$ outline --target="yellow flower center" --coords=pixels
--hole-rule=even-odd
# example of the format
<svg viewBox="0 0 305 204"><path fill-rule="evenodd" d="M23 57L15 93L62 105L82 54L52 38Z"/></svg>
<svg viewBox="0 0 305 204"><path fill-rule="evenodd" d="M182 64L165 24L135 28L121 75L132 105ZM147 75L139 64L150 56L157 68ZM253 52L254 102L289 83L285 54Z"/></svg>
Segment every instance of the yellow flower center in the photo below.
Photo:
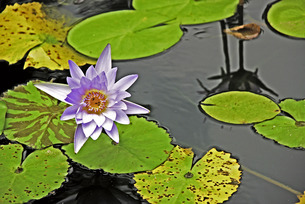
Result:
<svg viewBox="0 0 305 204"><path fill-rule="evenodd" d="M84 110L85 110L90 114L100 114L106 110L108 104L107 97L102 91L96 90L89 90L91 91L87 91L84 97L83 101L85 105Z"/></svg>

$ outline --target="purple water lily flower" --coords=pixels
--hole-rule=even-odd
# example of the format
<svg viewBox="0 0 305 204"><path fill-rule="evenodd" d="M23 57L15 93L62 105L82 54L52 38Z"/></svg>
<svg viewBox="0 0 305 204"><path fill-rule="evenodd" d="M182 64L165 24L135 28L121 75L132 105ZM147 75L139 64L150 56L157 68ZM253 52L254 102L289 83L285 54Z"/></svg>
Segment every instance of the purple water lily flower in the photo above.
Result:
<svg viewBox="0 0 305 204"><path fill-rule="evenodd" d="M111 49L109 44L108 44L97 61L96 66L90 66L86 72L86 76L73 61L69 60L70 71L71 77L66 78L68 85L48 82L43 82L35 84L37 88L62 101L72 105L65 110L61 116L61 120L67 120L75 118L77 125L74 138L74 150L76 154L87 140L90 136L95 141L104 129L106 133L114 142L119 143L119 133L114 121L123 124L129 124L130 122L127 114L144 114L149 113L149 110L141 106L123 99L131 96L131 94L126 91L136 80L138 76L137 74L125 76L115 83L117 68L112 68L111 57Z"/></svg>

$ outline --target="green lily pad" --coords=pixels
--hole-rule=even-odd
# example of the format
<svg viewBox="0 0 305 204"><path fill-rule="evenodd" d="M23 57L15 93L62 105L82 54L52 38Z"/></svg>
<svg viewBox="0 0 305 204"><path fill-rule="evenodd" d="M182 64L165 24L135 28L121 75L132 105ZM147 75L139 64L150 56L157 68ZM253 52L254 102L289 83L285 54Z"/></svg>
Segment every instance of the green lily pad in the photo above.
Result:
<svg viewBox="0 0 305 204"><path fill-rule="evenodd" d="M210 150L193 166L192 165L194 153L189 149L184 149L176 145L170 156L166 162L152 171L135 174L135 186L144 199L151 203L165 203L169 204L184 203L221 203L229 199L232 194L237 191L240 182L241 172L239 169L240 165L238 164L236 159L230 158L230 154L222 151L218 151L214 148Z"/></svg>
<svg viewBox="0 0 305 204"><path fill-rule="evenodd" d="M173 1L163 0L133 0L133 7L137 10L144 10L156 13L167 16L180 24L199 24L221 20L228 17L233 16L236 10L239 0L206 0L202 1L196 0L177 0Z"/></svg>
<svg viewBox="0 0 305 204"><path fill-rule="evenodd" d="M24 68L31 67L39 68L42 67L48 67L51 69L69 69L68 60L72 60L79 65L83 65L87 63L95 63L96 61L82 55L78 53L65 42L66 37L68 30L72 27L66 26L65 20L61 15L61 19L52 19L43 11L42 4L35 2L20 5L16 3L12 6L8 5L2 13L0 13L0 59L8 61L11 65L23 58L25 54L29 51L24 67Z"/></svg>
<svg viewBox="0 0 305 204"><path fill-rule="evenodd" d="M165 129L161 128L154 122L148 121L144 118L138 118L133 115L130 119L131 124L127 125L117 124L120 137L120 141L119 144L114 144L110 138L104 133L94 142L90 137L88 140L77 154L74 153L74 147L72 143L61 148L66 151L66 154L74 161L79 163L91 169L102 169L111 173L127 173L150 170L155 168L166 160L170 152L173 147L170 143L171 139Z"/></svg>
<svg viewBox="0 0 305 204"><path fill-rule="evenodd" d="M243 91L231 91L214 95L205 99L205 100L201 102L201 108L209 115L217 120L229 123L236 124L244 124L255 123L270 119L276 116L280 111L278 105L267 97L249 92Z"/></svg>
<svg viewBox="0 0 305 204"><path fill-rule="evenodd" d="M305 38L305 17L304 13L305 7L305 1L303 0L282 0L273 4L268 12L267 17L268 20L270 24L273 28L281 33L291 36L301 38Z"/></svg>
<svg viewBox="0 0 305 204"><path fill-rule="evenodd" d="M0 134L2 134L4 128L6 115L7 109L6 103L4 101L0 101Z"/></svg>
<svg viewBox="0 0 305 204"><path fill-rule="evenodd" d="M62 121L60 117L68 105L64 103L58 103L58 100L39 90L33 85L33 82L30 82L26 85L17 86L14 90L10 90L3 95L5 96L1 99L6 102L8 108L6 117L4 133L8 139L17 141L37 149L60 143L69 143L73 142L76 125L74 120Z"/></svg>
<svg viewBox="0 0 305 204"><path fill-rule="evenodd" d="M101 49L109 43L111 44L112 54L112 58L117 60L132 59L150 56L161 52L176 44L180 39L183 33L178 24L161 25L169 20L168 17L163 16L147 12L130 10L122 10L120 11L110 12L94 16L81 22L71 29L67 39L70 45L83 54L94 58L98 58L101 52Z"/></svg>
<svg viewBox="0 0 305 204"><path fill-rule="evenodd" d="M285 99L287 100L283 100L279 105L282 111L283 111L290 114L296 121L305 121L305 100L301 100L297 101L293 99Z"/></svg>
<svg viewBox="0 0 305 204"><path fill-rule="evenodd" d="M276 116L274 119L260 123L254 125L254 127L258 133L270 139L272 139L281 144L290 147L300 147L305 148L305 100L296 101L292 99L286 99L279 104L282 110L289 114L289 115L293 117L283 116Z"/></svg>
<svg viewBox="0 0 305 204"><path fill-rule="evenodd" d="M21 165L21 162L23 147L19 144L0 145L0 169L1 173L0 180L1 183L0 188L0 203L23 203L33 199L39 199L45 196L50 192L60 187L62 182L64 182L69 166L67 161L67 157L64 156L61 151L52 147L42 150L36 150L26 157L26 158Z"/></svg>

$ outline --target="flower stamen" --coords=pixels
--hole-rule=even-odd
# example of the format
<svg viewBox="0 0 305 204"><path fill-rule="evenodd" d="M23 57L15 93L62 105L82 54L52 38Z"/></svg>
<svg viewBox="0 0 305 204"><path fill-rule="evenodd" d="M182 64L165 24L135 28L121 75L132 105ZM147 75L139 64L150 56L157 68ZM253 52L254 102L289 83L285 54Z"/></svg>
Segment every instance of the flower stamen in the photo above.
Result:
<svg viewBox="0 0 305 204"><path fill-rule="evenodd" d="M96 90L89 90L91 91L87 91L84 97L83 102L85 106L84 105L84 110L85 110L90 114L100 114L106 110L108 103L107 97L102 91Z"/></svg>

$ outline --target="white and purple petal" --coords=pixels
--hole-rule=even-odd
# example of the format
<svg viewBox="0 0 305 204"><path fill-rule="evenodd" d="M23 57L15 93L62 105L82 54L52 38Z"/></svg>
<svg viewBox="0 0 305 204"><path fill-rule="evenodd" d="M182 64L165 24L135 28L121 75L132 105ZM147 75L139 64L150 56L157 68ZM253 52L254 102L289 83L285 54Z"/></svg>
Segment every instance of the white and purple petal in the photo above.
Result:
<svg viewBox="0 0 305 204"><path fill-rule="evenodd" d="M67 77L67 82L70 88L73 89L81 87L80 86L80 80L70 77Z"/></svg>
<svg viewBox="0 0 305 204"><path fill-rule="evenodd" d="M86 137L90 137L93 133L95 130L97 126L95 122L96 121L92 121L87 123L82 123L82 125L83 133L84 133Z"/></svg>
<svg viewBox="0 0 305 204"><path fill-rule="evenodd" d="M96 127L95 131L94 131L90 137L94 140L99 139L97 138L101 135L103 128L104 127Z"/></svg>
<svg viewBox="0 0 305 204"><path fill-rule="evenodd" d="M117 71L117 67L112 68L110 71L109 70L106 74L106 75L108 82L108 87L110 90L115 83L116 75Z"/></svg>
<svg viewBox="0 0 305 204"><path fill-rule="evenodd" d="M35 87L45 92L55 98L59 100L67 103L71 104L73 103L70 103L65 100L67 96L71 91L71 89L68 85L64 84L55 83L47 82L41 82L34 84Z"/></svg>
<svg viewBox="0 0 305 204"><path fill-rule="evenodd" d="M102 113L104 116L113 121L114 119L115 121L116 115L116 111L109 109L108 109Z"/></svg>
<svg viewBox="0 0 305 204"><path fill-rule="evenodd" d="M127 106L127 110L123 111L127 114L146 114L150 112L149 110L144 107L137 104L133 103L129 101L123 100L124 102Z"/></svg>
<svg viewBox="0 0 305 204"><path fill-rule="evenodd" d="M72 89L70 93L66 96L65 100L67 103L74 104L80 104L82 102L82 98L83 96L80 92L79 90L80 88L76 89Z"/></svg>
<svg viewBox="0 0 305 204"><path fill-rule="evenodd" d="M129 92L125 91L121 91L117 93L115 100L117 101L121 101L123 99L130 97L131 95Z"/></svg>
<svg viewBox="0 0 305 204"><path fill-rule="evenodd" d="M106 117L105 121L102 126L105 130L110 131L112 128L114 124L113 120L111 120L107 118Z"/></svg>
<svg viewBox="0 0 305 204"><path fill-rule="evenodd" d="M122 110L117 110L116 112L117 114L115 120L117 122L123 124L129 124L130 122L129 118L128 117L124 111Z"/></svg>
<svg viewBox="0 0 305 204"><path fill-rule="evenodd" d="M90 122L94 119L94 115L97 115L95 114L87 113L87 111L83 110L82 119L83 123L87 123Z"/></svg>
<svg viewBox="0 0 305 204"><path fill-rule="evenodd" d="M114 142L119 143L119 135L117 127L115 124L113 124L112 129L110 130L111 131L105 130L106 133Z"/></svg>
<svg viewBox="0 0 305 204"><path fill-rule="evenodd" d="M65 109L65 110L61 116L61 118L59 119L64 120L69 120L75 118L77 112L79 108L79 105L73 105L69 107Z"/></svg>
<svg viewBox="0 0 305 204"><path fill-rule="evenodd" d="M84 77L84 74L80 68L71 60L68 61L69 65L70 73L71 77L79 80L83 77Z"/></svg>
<svg viewBox="0 0 305 204"><path fill-rule="evenodd" d="M90 79L85 77L82 77L80 81L81 87L82 89L80 90L84 90L84 91L92 89L91 88L91 84L92 84Z"/></svg>
<svg viewBox="0 0 305 204"><path fill-rule="evenodd" d="M101 73L101 74L97 76L92 80L90 88L91 87L93 89L101 90L103 91L107 91L107 79L104 72Z"/></svg>
<svg viewBox="0 0 305 204"><path fill-rule="evenodd" d="M108 105L110 106L117 102L117 101L121 101L123 99L131 96L131 94L130 93L126 91L122 91L116 90L117 91L112 90L107 93L108 94L108 98L111 100L115 100L113 101L114 103Z"/></svg>
<svg viewBox="0 0 305 204"><path fill-rule="evenodd" d="M118 109L125 110L127 109L127 105L122 101L119 101L115 102L110 104L112 105L108 104L108 108L114 109Z"/></svg>
<svg viewBox="0 0 305 204"><path fill-rule="evenodd" d="M83 132L81 125L77 125L77 126L74 137L74 152L77 153L78 153L81 148L87 140L88 139Z"/></svg>
<svg viewBox="0 0 305 204"><path fill-rule="evenodd" d="M103 71L107 73L111 68L112 64L111 57L111 49L110 44L106 44L108 45L105 47L97 61L95 68L98 74L99 74Z"/></svg>
<svg viewBox="0 0 305 204"><path fill-rule="evenodd" d="M94 120L98 127L101 127L105 121L106 119L106 117L102 114L99 115L95 114L94 115Z"/></svg>
<svg viewBox="0 0 305 204"><path fill-rule="evenodd" d="M97 75L98 77L98 74L96 70L92 64L87 70L86 73L86 77L91 80L95 78Z"/></svg>
<svg viewBox="0 0 305 204"><path fill-rule="evenodd" d="M116 90L126 91L124 90L126 90L137 80L138 76L137 74L132 74L134 75L129 75L122 78L114 84L112 88Z"/></svg>

